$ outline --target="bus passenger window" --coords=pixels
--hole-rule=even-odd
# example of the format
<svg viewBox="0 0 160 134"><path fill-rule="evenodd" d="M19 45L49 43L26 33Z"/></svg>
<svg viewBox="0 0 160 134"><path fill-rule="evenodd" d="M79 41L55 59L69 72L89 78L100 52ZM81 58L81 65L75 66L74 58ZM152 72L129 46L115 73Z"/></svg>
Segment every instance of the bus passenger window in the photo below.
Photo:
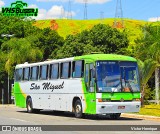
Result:
<svg viewBox="0 0 160 134"><path fill-rule="evenodd" d="M65 62L67 63L61 63L61 78L64 79L62 78L66 79L70 77L71 63L69 62Z"/></svg>
<svg viewBox="0 0 160 134"><path fill-rule="evenodd" d="M23 73L24 79L23 77L24 81L28 81L29 80L30 68L28 67L23 69Z"/></svg>
<svg viewBox="0 0 160 134"><path fill-rule="evenodd" d="M58 79L59 77L59 64L54 64L50 65L50 79Z"/></svg>
<svg viewBox="0 0 160 134"><path fill-rule="evenodd" d="M15 80L17 81L21 81L23 77L22 69L16 69L15 74Z"/></svg>
<svg viewBox="0 0 160 134"><path fill-rule="evenodd" d="M84 61L74 61L73 64L73 69L72 76L75 78L81 78L83 76L84 68Z"/></svg>
<svg viewBox="0 0 160 134"><path fill-rule="evenodd" d="M40 79L45 80L48 78L48 65L42 65L40 68Z"/></svg>
<svg viewBox="0 0 160 134"><path fill-rule="evenodd" d="M34 80L38 80L38 76L39 68L38 66L34 66L36 67L32 67L31 70L31 78L29 79Z"/></svg>

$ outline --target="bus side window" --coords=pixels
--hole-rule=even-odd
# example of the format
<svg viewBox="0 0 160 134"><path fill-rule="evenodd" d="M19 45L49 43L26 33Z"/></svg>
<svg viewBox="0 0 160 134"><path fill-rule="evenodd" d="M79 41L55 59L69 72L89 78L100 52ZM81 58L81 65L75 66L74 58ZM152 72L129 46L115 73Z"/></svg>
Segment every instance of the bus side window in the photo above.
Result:
<svg viewBox="0 0 160 134"><path fill-rule="evenodd" d="M83 77L84 69L84 61L74 61L73 63L73 67L72 71L73 69L72 74L73 78L79 78Z"/></svg>
<svg viewBox="0 0 160 134"><path fill-rule="evenodd" d="M61 77L62 79L66 79L70 77L71 66L71 62L64 62L66 63L61 63Z"/></svg>
<svg viewBox="0 0 160 134"><path fill-rule="evenodd" d="M23 73L22 68L20 69L16 69L15 74L15 80L17 81L21 81L23 77Z"/></svg>
<svg viewBox="0 0 160 134"><path fill-rule="evenodd" d="M48 79L48 65L43 65L41 66L40 67L40 78L41 80L45 80Z"/></svg>
<svg viewBox="0 0 160 134"><path fill-rule="evenodd" d="M51 64L50 67L50 79L58 79L59 77L59 64Z"/></svg>
<svg viewBox="0 0 160 134"><path fill-rule="evenodd" d="M30 68L28 66L27 68L23 68L23 80L25 81L29 81L30 72Z"/></svg>
<svg viewBox="0 0 160 134"><path fill-rule="evenodd" d="M29 79L34 80L38 80L39 68L38 66L33 66L35 67L31 67L31 78Z"/></svg>

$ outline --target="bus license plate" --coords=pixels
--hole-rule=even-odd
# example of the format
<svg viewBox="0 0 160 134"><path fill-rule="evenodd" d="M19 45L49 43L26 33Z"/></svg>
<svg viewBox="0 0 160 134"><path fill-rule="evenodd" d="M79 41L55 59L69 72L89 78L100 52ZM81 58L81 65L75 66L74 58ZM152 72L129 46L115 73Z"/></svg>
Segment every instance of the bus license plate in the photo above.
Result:
<svg viewBox="0 0 160 134"><path fill-rule="evenodd" d="M125 109L125 106L118 106L118 109Z"/></svg>

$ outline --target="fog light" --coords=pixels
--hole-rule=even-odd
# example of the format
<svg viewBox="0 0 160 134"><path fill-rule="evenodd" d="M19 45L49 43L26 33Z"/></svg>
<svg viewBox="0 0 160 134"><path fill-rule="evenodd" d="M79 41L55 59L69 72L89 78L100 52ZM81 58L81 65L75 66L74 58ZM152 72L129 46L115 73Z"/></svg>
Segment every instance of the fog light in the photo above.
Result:
<svg viewBox="0 0 160 134"><path fill-rule="evenodd" d="M139 108L139 105L136 105L136 108Z"/></svg>

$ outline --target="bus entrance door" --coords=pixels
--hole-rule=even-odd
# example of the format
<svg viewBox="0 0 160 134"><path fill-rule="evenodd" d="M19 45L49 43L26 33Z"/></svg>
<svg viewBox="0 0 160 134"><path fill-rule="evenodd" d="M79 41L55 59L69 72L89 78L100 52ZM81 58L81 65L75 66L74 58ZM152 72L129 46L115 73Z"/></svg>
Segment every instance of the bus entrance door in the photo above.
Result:
<svg viewBox="0 0 160 134"><path fill-rule="evenodd" d="M86 101L87 105L85 113L86 111L86 113L95 114L96 112L96 99L95 86L96 88L95 83L95 71L94 64L92 63L88 64L86 64L85 71L85 80L87 92L86 97Z"/></svg>

